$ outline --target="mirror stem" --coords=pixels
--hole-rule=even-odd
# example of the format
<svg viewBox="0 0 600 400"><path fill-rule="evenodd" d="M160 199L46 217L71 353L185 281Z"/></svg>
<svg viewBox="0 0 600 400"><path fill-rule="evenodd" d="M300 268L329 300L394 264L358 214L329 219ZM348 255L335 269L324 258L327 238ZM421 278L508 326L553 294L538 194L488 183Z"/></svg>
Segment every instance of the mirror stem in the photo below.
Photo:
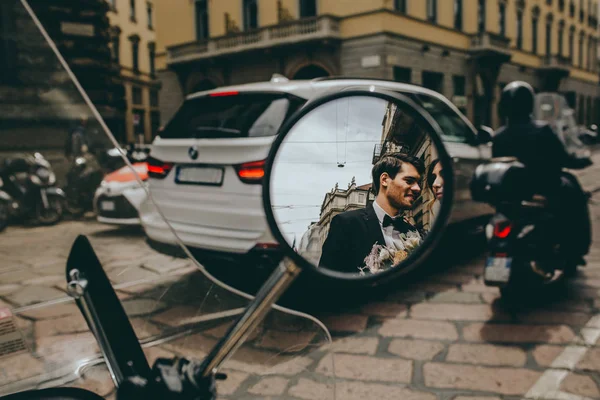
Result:
<svg viewBox="0 0 600 400"><path fill-rule="evenodd" d="M222 364L238 349L248 336L258 325L263 319L266 314L270 311L271 307L279 298L300 273L301 269L294 264L290 259L286 262L282 261L271 275L267 281L259 290L256 296L250 303L244 312L212 350L200 365L197 364L188 371L192 374L193 382L199 382L214 375Z"/></svg>

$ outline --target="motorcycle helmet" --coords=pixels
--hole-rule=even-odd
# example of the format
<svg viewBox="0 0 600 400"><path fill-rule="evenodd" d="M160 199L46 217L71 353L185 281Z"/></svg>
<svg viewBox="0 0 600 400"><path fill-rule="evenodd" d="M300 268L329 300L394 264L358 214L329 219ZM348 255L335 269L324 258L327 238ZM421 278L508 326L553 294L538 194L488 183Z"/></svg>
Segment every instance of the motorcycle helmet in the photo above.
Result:
<svg viewBox="0 0 600 400"><path fill-rule="evenodd" d="M505 119L507 123L516 122L522 122L530 119L533 112L535 96L533 88L527 82L521 81L515 81L506 85L502 92L498 108L500 118Z"/></svg>

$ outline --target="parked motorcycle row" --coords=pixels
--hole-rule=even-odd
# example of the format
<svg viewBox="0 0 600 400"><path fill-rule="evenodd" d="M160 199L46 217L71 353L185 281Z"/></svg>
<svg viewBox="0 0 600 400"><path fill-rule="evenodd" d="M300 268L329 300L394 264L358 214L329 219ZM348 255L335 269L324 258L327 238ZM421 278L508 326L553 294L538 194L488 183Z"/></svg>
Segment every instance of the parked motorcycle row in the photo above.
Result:
<svg viewBox="0 0 600 400"><path fill-rule="evenodd" d="M53 225L62 220L65 215L75 218L81 218L86 212L94 211L94 198L105 177L124 166L121 154L125 155L133 163L143 162L149 153L148 148L123 150L114 148L101 155L101 163L97 156L88 152L70 161L69 169L66 175L66 182L61 188L57 183L56 173L46 158L40 152L18 154L0 161L0 233L11 223L26 223L34 225Z"/></svg>

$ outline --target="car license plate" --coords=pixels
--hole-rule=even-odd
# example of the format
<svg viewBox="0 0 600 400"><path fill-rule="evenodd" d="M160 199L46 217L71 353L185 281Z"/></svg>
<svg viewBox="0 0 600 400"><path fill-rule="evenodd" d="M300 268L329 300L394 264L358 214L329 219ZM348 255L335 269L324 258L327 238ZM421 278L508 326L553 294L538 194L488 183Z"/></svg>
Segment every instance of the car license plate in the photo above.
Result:
<svg viewBox="0 0 600 400"><path fill-rule="evenodd" d="M210 185L221 186L223 179L223 168L209 167L178 167L176 177L176 183Z"/></svg>
<svg viewBox="0 0 600 400"><path fill-rule="evenodd" d="M100 204L100 206L101 210L106 211L114 211L115 209L115 203L112 201L102 201Z"/></svg>
<svg viewBox="0 0 600 400"><path fill-rule="evenodd" d="M510 277L512 258L508 257L493 257L491 256L487 258L485 270L484 275L484 279L486 282L503 283L507 283Z"/></svg>

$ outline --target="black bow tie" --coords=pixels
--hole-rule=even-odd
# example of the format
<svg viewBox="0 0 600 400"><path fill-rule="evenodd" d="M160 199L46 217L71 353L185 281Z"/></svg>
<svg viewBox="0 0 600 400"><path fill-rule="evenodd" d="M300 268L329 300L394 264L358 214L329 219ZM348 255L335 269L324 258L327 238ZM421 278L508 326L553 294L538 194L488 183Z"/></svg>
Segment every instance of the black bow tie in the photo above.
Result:
<svg viewBox="0 0 600 400"><path fill-rule="evenodd" d="M392 225L397 229L401 229L400 228L405 226L406 224L403 217L401 216L400 216L393 218L386 214L383 219L382 226L385 227Z"/></svg>

